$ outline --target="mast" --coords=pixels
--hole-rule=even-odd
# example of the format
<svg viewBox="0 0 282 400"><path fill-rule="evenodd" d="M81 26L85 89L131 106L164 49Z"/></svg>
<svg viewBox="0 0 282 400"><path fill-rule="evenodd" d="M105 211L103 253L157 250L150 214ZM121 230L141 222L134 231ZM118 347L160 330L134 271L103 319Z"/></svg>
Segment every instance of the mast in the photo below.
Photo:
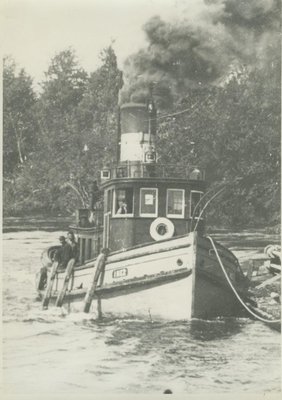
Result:
<svg viewBox="0 0 282 400"><path fill-rule="evenodd" d="M121 130L120 113L120 105L118 108L117 125L117 142L116 155L117 163L121 162L120 161L121 143Z"/></svg>

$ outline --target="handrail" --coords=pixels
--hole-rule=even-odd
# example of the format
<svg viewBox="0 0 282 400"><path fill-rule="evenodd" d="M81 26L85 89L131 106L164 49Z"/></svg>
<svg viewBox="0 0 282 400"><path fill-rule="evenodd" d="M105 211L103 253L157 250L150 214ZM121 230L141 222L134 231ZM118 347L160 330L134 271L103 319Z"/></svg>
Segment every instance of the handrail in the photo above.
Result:
<svg viewBox="0 0 282 400"><path fill-rule="evenodd" d="M197 166L192 165L187 167L187 165L169 164L150 163L136 162L126 162L128 163L121 164L117 166L111 166L107 169L111 172L111 178L115 179L130 178L149 178L153 177L160 178L187 178L193 180L205 180L205 171Z"/></svg>

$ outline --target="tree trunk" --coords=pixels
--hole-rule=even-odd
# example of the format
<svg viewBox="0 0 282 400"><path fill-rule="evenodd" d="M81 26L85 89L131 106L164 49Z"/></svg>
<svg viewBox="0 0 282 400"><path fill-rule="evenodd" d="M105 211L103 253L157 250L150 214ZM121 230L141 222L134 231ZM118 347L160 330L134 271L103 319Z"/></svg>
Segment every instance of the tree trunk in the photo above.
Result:
<svg viewBox="0 0 282 400"><path fill-rule="evenodd" d="M21 146L22 134L19 134L15 123L13 117L9 113L10 120L15 133L15 134L17 145L18 154L20 163L23 164L24 162L23 156L22 153Z"/></svg>

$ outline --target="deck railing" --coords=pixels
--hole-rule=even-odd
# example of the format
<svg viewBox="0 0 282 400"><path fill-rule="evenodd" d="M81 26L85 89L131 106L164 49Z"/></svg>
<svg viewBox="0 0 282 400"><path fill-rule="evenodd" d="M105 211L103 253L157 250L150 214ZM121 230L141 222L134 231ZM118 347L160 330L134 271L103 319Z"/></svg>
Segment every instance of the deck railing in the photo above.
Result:
<svg viewBox="0 0 282 400"><path fill-rule="evenodd" d="M174 164L159 164L139 163L135 163L131 162L129 163L109 168L109 178L113 179L134 178L181 178L195 180L205 180L205 171L197 166L186 166Z"/></svg>

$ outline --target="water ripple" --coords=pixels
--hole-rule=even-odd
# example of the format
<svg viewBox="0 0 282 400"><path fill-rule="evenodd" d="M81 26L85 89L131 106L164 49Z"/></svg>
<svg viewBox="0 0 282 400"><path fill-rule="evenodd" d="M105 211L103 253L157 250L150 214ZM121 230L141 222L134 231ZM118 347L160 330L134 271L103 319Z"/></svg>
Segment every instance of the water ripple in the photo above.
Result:
<svg viewBox="0 0 282 400"><path fill-rule="evenodd" d="M247 392L268 392L280 390L280 335L263 324L247 319L225 318L208 321L200 320L171 322L163 321L152 321L136 318L118 318L114 316L97 321L91 315L82 313L68 314L64 309L52 308L42 312L40 302L35 301L34 284L34 276L38 269L40 253L46 246L54 243L60 232L39 232L11 232L4 234L3 301L3 354L4 386L12 393L29 393L44 392L46 395L59 392L73 393L74 395L103 393L108 394L125 394L129 393L146 394L158 394L169 388L176 394L185 394ZM223 241L229 241L242 256L262 250L257 244L272 239L261 234L248 237L249 233L244 233L243 238L239 235L227 235ZM257 239L256 247L252 245Z"/></svg>

